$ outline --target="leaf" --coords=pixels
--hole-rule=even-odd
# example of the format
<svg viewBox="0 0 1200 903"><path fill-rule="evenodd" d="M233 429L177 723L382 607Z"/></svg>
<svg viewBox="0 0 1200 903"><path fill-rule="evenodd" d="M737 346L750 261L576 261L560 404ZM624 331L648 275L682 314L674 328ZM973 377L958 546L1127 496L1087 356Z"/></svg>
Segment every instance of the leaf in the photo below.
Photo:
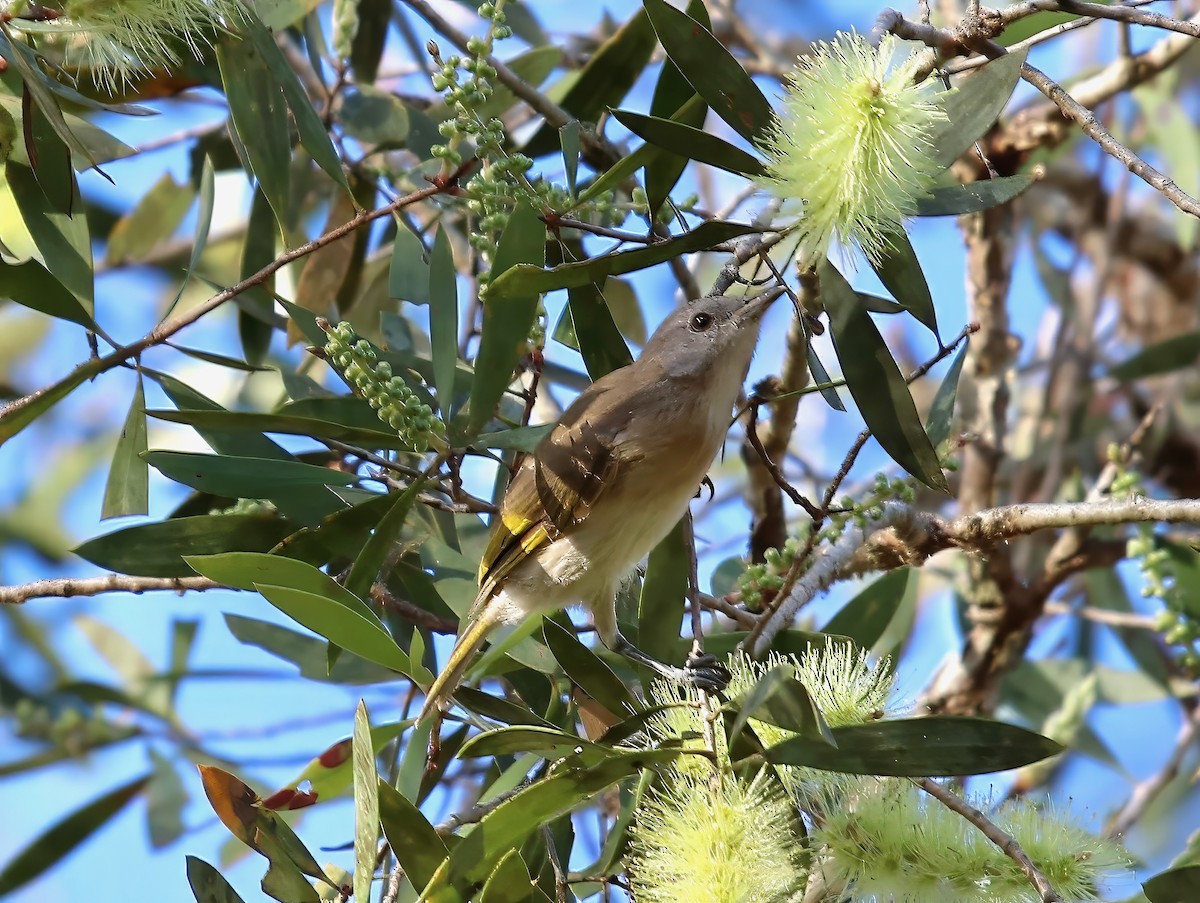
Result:
<svg viewBox="0 0 1200 903"><path fill-rule="evenodd" d="M526 707L489 694L469 686L460 686L454 693L455 701L469 710L490 720L510 725L527 725L553 728L552 724L534 713Z"/></svg>
<svg viewBox="0 0 1200 903"><path fill-rule="evenodd" d="M218 404L185 383L167 374L144 368L143 373L159 383L165 393L181 412L177 414L164 411L161 419L180 417L175 422L189 423L195 427L196 431L213 450L227 456L291 461L295 458L279 445L263 435L253 435L246 431L220 429L222 425L237 423L236 417L220 417L231 414ZM214 425L219 428L209 429L202 420L203 414L191 419L185 412L189 410L200 412L215 412Z"/></svg>
<svg viewBox="0 0 1200 903"><path fill-rule="evenodd" d="M449 422L454 396L454 381L457 365L458 304L456 274L449 240L443 228L439 226L431 254L430 267L430 334L435 383L439 408L444 421Z"/></svg>
<svg viewBox="0 0 1200 903"><path fill-rule="evenodd" d="M939 216L958 215L983 211L1004 204L1023 193L1035 181L1030 175L1018 175L982 180L964 184L956 184L934 187L928 195L917 202L916 216Z"/></svg>
<svg viewBox="0 0 1200 903"><path fill-rule="evenodd" d="M101 519L148 513L148 467L142 455L147 451L147 431L144 392L140 373L130 407L115 450L109 472L101 509Z"/></svg>
<svg viewBox="0 0 1200 903"><path fill-rule="evenodd" d="M446 844L418 808L400 793L384 781L378 783L379 810L384 834L398 861L414 887L420 888L425 886L448 855Z"/></svg>
<svg viewBox="0 0 1200 903"><path fill-rule="evenodd" d="M284 413L268 414L217 409L196 410L184 408L179 410L157 409L146 412L148 416L160 420L191 425L199 432L226 432L277 433L331 439L370 449L406 449L411 448L395 433L384 431L384 425L368 407L369 418L363 418L379 424L379 430L348 425L328 419L295 415Z"/></svg>
<svg viewBox="0 0 1200 903"><path fill-rule="evenodd" d="M395 672L343 651L331 668L328 659L329 642L274 623L225 613L224 618L230 632L240 643L258 648L271 655L296 666L300 676L313 681L345 685L375 684L395 681ZM351 779L347 776L345 786L349 785Z"/></svg>
<svg viewBox="0 0 1200 903"><path fill-rule="evenodd" d="M398 222L390 260L388 294L393 299L409 301L414 304L429 304L430 265L426 257L426 251L419 238L406 227L403 222Z"/></svg>
<svg viewBox="0 0 1200 903"><path fill-rule="evenodd" d="M36 311L92 329L95 324L88 309L35 259L20 265L11 265L0 260L0 298L5 298Z"/></svg>
<svg viewBox="0 0 1200 903"><path fill-rule="evenodd" d="M459 752L459 758L497 757L532 752L548 759L565 759L572 764L581 763L586 766L593 766L613 757L625 755L628 751L592 742L567 731L552 727L518 725L499 728L473 736L465 742ZM678 752L671 750L665 753L661 751L644 751L648 761L674 756Z"/></svg>
<svg viewBox="0 0 1200 903"><path fill-rule="evenodd" d="M0 871L0 896L10 893L27 884L52 867L111 820L134 798L140 793L149 780L149 776L143 776L111 791L89 803L57 822L15 855Z"/></svg>
<svg viewBox="0 0 1200 903"><path fill-rule="evenodd" d="M947 491L947 484L935 451L923 428L905 381L869 314L841 274L826 260L819 265L823 301L829 314L831 333L846 382L866 423L881 446L903 468L933 489Z"/></svg>
<svg viewBox="0 0 1200 903"><path fill-rule="evenodd" d="M940 448L949 438L953 420L953 414L958 385L969 344L965 341L953 360L934 397L927 420L926 432L934 448Z"/></svg>
<svg viewBox="0 0 1200 903"><path fill-rule="evenodd" d="M282 90L287 106L291 110L301 143L315 162L349 195L350 189L339 158L325 126L300 82L294 68L287 60L268 29L255 16L244 14L237 30L239 34L248 38Z"/></svg>
<svg viewBox="0 0 1200 903"><path fill-rule="evenodd" d="M216 54L234 131L246 154L248 166L271 205L281 234L288 235L291 147L287 112L288 106L282 86L267 63L257 41L226 35L216 46Z"/></svg>
<svg viewBox="0 0 1200 903"><path fill-rule="evenodd" d="M589 376L595 380L614 370L632 363L633 358L602 293L593 283L568 289L568 307L560 323L569 322Z"/></svg>
<svg viewBox="0 0 1200 903"><path fill-rule="evenodd" d="M299 623L338 646L367 660L401 673L408 673L412 666L408 656L396 643L392 637L377 621L366 618L355 609L345 606L338 600L289 587L256 584L255 588L278 609Z"/></svg>
<svg viewBox="0 0 1200 903"><path fill-rule="evenodd" d="M148 832L152 849L160 849L174 842L184 833L185 827L182 816L183 808L187 805L189 798L180 776L170 761L151 748L149 753L153 766L153 772L146 787Z"/></svg>
<svg viewBox="0 0 1200 903"><path fill-rule="evenodd" d="M671 531L650 553L638 603L637 622L637 644L642 651L661 662L670 663L675 661L676 646L688 590L690 563L686 542L685 522L681 520Z"/></svg>
<svg viewBox="0 0 1200 903"><path fill-rule="evenodd" d="M1172 869L1159 873L1142 884L1146 897L1153 903L1191 903L1200 897L1200 866L1192 866Z"/></svg>
<svg viewBox="0 0 1200 903"><path fill-rule="evenodd" d="M362 255L366 248L361 243L362 230L356 230L317 249L306 257L295 289L293 304L318 316L335 320L339 299L348 286L352 286L361 272ZM326 234L344 225L355 217L356 211L353 196L340 193L330 205L321 232ZM301 341L302 335L298 324L293 320L288 327L288 343L293 344Z"/></svg>
<svg viewBox="0 0 1200 903"><path fill-rule="evenodd" d="M515 266L499 276L489 287L490 299L530 293L544 293L563 288L571 288L599 282L606 276L620 275L654 266L683 254L710 248L736 237L757 231L756 227L721 221L708 221L685 233L642 248L604 255L547 269L525 264Z"/></svg>
<svg viewBox="0 0 1200 903"><path fill-rule="evenodd" d="M624 110L613 110L612 115L624 126L647 142L685 158L710 165L738 175L761 175L764 171L764 166L757 158L718 137L700 129L679 122Z"/></svg>
<svg viewBox="0 0 1200 903"><path fill-rule="evenodd" d="M467 426L467 433L474 436L489 421L513 377L513 373L526 347L536 316L539 297L537 292L520 293L497 297L488 290L482 297L483 319L479 350L475 360L475 371L471 389L470 416ZM532 266L539 271L545 260L546 227L528 202L520 202L515 208L499 241L492 273L497 279L516 265Z"/></svg>
<svg viewBox="0 0 1200 903"><path fill-rule="evenodd" d="M251 287L239 297L238 327L241 343L246 361L255 365L261 364L265 358L273 336L274 300L275 275L271 274L262 284ZM241 260L240 276L244 280L256 274L274 260L276 253L276 231L271 225L272 213L269 202L261 190L256 190L252 199Z"/></svg>
<svg viewBox="0 0 1200 903"><path fill-rule="evenodd" d="M405 491L396 493L394 502L377 525L355 560L345 581L346 590L362 598L367 595L375 581L380 578L381 571L388 557L392 552L415 499L425 484L417 479Z"/></svg>
<svg viewBox="0 0 1200 903"><path fill-rule="evenodd" d="M667 56L710 107L736 131L752 143L764 136L771 126L773 115L768 101L741 65L709 30L689 15L672 7L664 0L642 0Z"/></svg>
<svg viewBox="0 0 1200 903"><path fill-rule="evenodd" d="M572 120L559 129L560 142L563 156L565 177L569 195L574 196L576 192L578 164L581 152L580 127L578 120Z"/></svg>
<svg viewBox="0 0 1200 903"><path fill-rule="evenodd" d="M569 812L602 790L639 769L643 764L655 761L654 754L640 752L620 752L598 765L586 769L567 767L560 773L532 784L485 815L475 830L458 843L423 891L422 899L429 903L457 903L462 900L464 891L485 881L499 861L538 828Z"/></svg>
<svg viewBox="0 0 1200 903"><path fill-rule="evenodd" d="M475 448L480 449L485 448L505 450L511 449L528 453L533 451L536 447L554 428L556 424L544 424L536 426L519 427L511 429L479 434L471 445Z"/></svg>
<svg viewBox="0 0 1200 903"><path fill-rule="evenodd" d="M190 185L177 183L169 172L163 174L130 212L121 217L109 232L105 258L110 266L143 260L157 246L176 232L195 199L195 193Z"/></svg>
<svg viewBox="0 0 1200 903"><path fill-rule="evenodd" d="M66 377L51 385L0 408L0 445L17 434L32 422L43 415L52 407L85 381L102 371L98 358L92 358L77 366Z"/></svg>
<svg viewBox="0 0 1200 903"><path fill-rule="evenodd" d="M201 169L198 194L199 204L189 262L185 275L171 305L172 309L181 300L206 247L215 207L215 175L211 158L206 155Z"/></svg>
<svg viewBox="0 0 1200 903"><path fill-rule="evenodd" d="M836 746L833 736L803 684L794 677L795 669L789 665L779 665L766 672L737 700L726 706L737 713L728 732L730 743L735 740L750 719L764 720L823 743Z"/></svg>
<svg viewBox="0 0 1200 903"><path fill-rule="evenodd" d="M980 138L993 124L1008 101L1020 77L1020 71L1028 52L1027 48L992 60L960 83L955 91L944 94L942 102L948 120L935 124L930 137L933 159L947 168Z"/></svg>
<svg viewBox="0 0 1200 903"><path fill-rule="evenodd" d="M328 468L292 461L183 452L151 451L145 454L147 462L169 478L203 492L230 498L270 498L305 488L326 485L348 485L356 482L357 476Z"/></svg>
<svg viewBox="0 0 1200 903"><path fill-rule="evenodd" d="M355 827L353 887L356 900L369 901L378 852L378 839L380 828L379 778L377 773L368 712L361 698L355 711L353 756L354 790L354 823Z"/></svg>
<svg viewBox="0 0 1200 903"><path fill-rule="evenodd" d="M189 855L186 859L186 868L189 885L197 903L245 903L218 870L205 861Z"/></svg>
<svg viewBox="0 0 1200 903"><path fill-rule="evenodd" d="M1110 368L1109 375L1115 379L1125 382L1147 377L1161 375L1194 366L1200 353L1200 331L1184 333L1147 346L1127 359Z"/></svg>
<svg viewBox="0 0 1200 903"><path fill-rule="evenodd" d="M79 173L88 170L95 164L100 164L129 156L134 153L133 149L86 119L69 113L59 113L62 119L61 126L70 132L76 144L72 149L72 165ZM23 125L24 116L22 100L18 93L13 95L0 93L0 104L12 117L19 129ZM22 165L31 165L27 150L22 142L16 142L9 157ZM53 120L53 115L47 117L39 106L38 113L49 122L52 129L57 133ZM0 36L0 45L4 40Z"/></svg>
<svg viewBox="0 0 1200 903"><path fill-rule="evenodd" d="M277 517L263 514L221 514L174 518L155 523L141 524L112 532L86 541L73 550L75 554L104 569L137 576L158 577L191 577L195 571L183 560L185 555L204 555L233 551L266 552L292 531L293 527Z"/></svg>
<svg viewBox="0 0 1200 903"><path fill-rule="evenodd" d="M863 589L840 610L824 627L825 632L847 636L864 649L872 649L884 634L905 599L916 591L917 573L910 567L901 567L889 572Z"/></svg>
<svg viewBox="0 0 1200 903"><path fill-rule="evenodd" d="M607 107L620 102L637 81L655 49L654 32L644 11L638 10L631 18L597 48L577 75L559 102L560 107L582 122L595 123ZM522 150L533 158L554 151L560 146L557 131L547 123L538 130Z"/></svg>
<svg viewBox="0 0 1200 903"><path fill-rule="evenodd" d="M979 718L935 717L891 720L832 728L837 747L802 736L790 739L767 749L765 754L768 761L782 765L797 765L847 773L905 777L945 776L983 774L1015 768L1059 754L1063 748L1052 740L1020 727Z"/></svg>
<svg viewBox="0 0 1200 903"><path fill-rule="evenodd" d="M830 385L834 381L821 361L813 346L810 337L806 357L813 380L818 385L825 386L820 389L821 396L831 408L844 413L846 409L835 387Z"/></svg>
<svg viewBox="0 0 1200 903"><path fill-rule="evenodd" d="M549 903L550 899L543 890L536 886L523 859L517 850L513 850L502 859L488 878L479 897L479 903L540 903L544 901Z"/></svg>
<svg viewBox="0 0 1200 903"><path fill-rule="evenodd" d="M937 327L935 307L924 274L907 235L902 230L889 234L879 263L872 262L872 266L879 278L895 298L898 304L907 310L936 336L940 338Z"/></svg>
<svg viewBox="0 0 1200 903"><path fill-rule="evenodd" d="M542 623L543 639L568 678L590 697L616 715L622 716L636 712L640 708L636 699L626 686L592 650L583 645L573 633L554 620L547 618Z"/></svg>
<svg viewBox="0 0 1200 903"><path fill-rule="evenodd" d="M325 598L353 612L379 630L384 631L383 624L373 610L330 576L309 564L288 557L250 552L230 552L222 554L186 556L186 562L197 572L217 582L246 591L255 591L259 583L302 590Z"/></svg>
<svg viewBox="0 0 1200 903"><path fill-rule="evenodd" d="M71 208L74 215L61 212L53 206L40 186L33 170L10 160L4 165L5 178L0 191L0 229L6 244L10 243L11 216L18 216L33 245L26 253L36 258L79 302L89 322L94 313L94 273L88 224L77 186L73 189ZM15 211L8 207L15 204Z"/></svg>

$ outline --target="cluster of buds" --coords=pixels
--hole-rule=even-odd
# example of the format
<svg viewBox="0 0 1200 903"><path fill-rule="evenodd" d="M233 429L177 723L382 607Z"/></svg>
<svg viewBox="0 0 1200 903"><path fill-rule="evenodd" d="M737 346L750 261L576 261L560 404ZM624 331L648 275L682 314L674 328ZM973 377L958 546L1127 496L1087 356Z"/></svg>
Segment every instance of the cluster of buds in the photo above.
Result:
<svg viewBox="0 0 1200 903"><path fill-rule="evenodd" d="M416 452L422 453L445 432L445 427L428 405L422 402L400 376L394 375L389 362L378 360L378 355L369 342L358 337L349 323L344 321L333 326L321 320L328 339L324 348L325 358L357 393L367 400L382 421L386 423Z"/></svg>
<svg viewBox="0 0 1200 903"><path fill-rule="evenodd" d="M750 611L759 611L770 602L783 586L788 572L801 548L801 540L796 537L789 537L782 549L770 548L766 550L763 564L749 564L738 580L738 589L742 603Z"/></svg>

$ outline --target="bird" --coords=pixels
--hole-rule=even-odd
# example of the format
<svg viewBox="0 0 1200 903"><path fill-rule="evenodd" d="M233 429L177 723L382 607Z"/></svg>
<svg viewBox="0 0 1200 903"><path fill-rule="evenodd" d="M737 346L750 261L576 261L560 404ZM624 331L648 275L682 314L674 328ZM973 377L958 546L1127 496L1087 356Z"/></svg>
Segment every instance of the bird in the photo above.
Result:
<svg viewBox="0 0 1200 903"><path fill-rule="evenodd" d="M662 663L638 649L617 630L615 594L639 563L685 515L725 437L757 343L763 314L784 289L777 285L750 297L710 295L686 302L667 315L634 362L602 376L576 397L554 428L517 467L499 506L478 572L479 590L445 666L429 688L419 718L424 719L449 701L475 656L495 628L581 604L590 611L598 637L605 646L664 677L712 691L722 689L729 679L727 670L713 656L696 656L683 669Z"/></svg>

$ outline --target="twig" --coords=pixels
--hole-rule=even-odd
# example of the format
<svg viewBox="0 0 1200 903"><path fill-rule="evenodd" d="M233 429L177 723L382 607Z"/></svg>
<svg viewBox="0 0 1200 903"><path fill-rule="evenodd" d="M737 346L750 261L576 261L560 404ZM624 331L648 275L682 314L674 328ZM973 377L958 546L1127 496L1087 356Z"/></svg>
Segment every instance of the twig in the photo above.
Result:
<svg viewBox="0 0 1200 903"><path fill-rule="evenodd" d="M1115 839L1126 834L1143 815L1150 805L1158 796L1176 777L1188 752L1196 741L1200 728L1200 707L1195 707L1180 727L1172 752L1162 769L1136 785L1127 801L1112 818L1106 828L1105 835Z"/></svg>
<svg viewBox="0 0 1200 903"><path fill-rule="evenodd" d="M376 582L371 587L369 593L371 600L381 607L393 611L405 620L419 627L423 627L437 633L446 634L455 634L458 629L458 622L454 619L444 618L400 598L381 582Z"/></svg>
<svg viewBox="0 0 1200 903"><path fill-rule="evenodd" d="M45 579L17 586L0 586L0 605L16 605L38 598L58 598L89 597L111 592L127 592L135 594L157 591L172 591L180 593L187 591L201 591L213 589L236 589L203 577L143 577L114 574L99 577L85 578L61 578Z"/></svg>
<svg viewBox="0 0 1200 903"><path fill-rule="evenodd" d="M1045 614L1077 617L1108 626L1155 630L1155 618L1131 612L1116 611L1086 606L1075 607L1065 603L1048 602L1043 609Z"/></svg>
<svg viewBox="0 0 1200 903"><path fill-rule="evenodd" d="M1053 888L1045 874L1036 866L1014 838L1000 828L981 811L930 778L912 778L912 782L953 812L957 813L977 828L1007 856L1017 864L1037 891L1043 903L1061 903L1062 899Z"/></svg>
<svg viewBox="0 0 1200 903"><path fill-rule="evenodd" d="M1038 11L1061 12L1100 19L1105 19L1173 31L1200 38L1200 25L1155 12L1139 9L1132 5L1109 5L1071 0L1025 0L998 11L998 17L1005 25Z"/></svg>

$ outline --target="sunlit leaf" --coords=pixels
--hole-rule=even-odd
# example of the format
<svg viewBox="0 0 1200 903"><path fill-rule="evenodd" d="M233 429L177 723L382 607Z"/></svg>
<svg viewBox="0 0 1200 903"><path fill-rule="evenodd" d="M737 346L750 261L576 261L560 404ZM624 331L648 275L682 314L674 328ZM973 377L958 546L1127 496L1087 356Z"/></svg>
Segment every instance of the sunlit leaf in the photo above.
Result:
<svg viewBox="0 0 1200 903"><path fill-rule="evenodd" d="M614 110L611 115L632 132L648 142L682 157L740 175L758 175L764 171L763 164L750 154L714 135L683 123L624 110Z"/></svg>
<svg viewBox="0 0 1200 903"><path fill-rule="evenodd" d="M142 380L139 374L127 417L119 437L110 467L101 508L101 519L148 513L148 466L143 456L147 449L147 430L144 393Z"/></svg>
<svg viewBox="0 0 1200 903"><path fill-rule="evenodd" d="M368 713L364 702L360 700L356 709L354 721L353 765L354 783L354 861L353 886L356 899L366 901L370 899L372 882L376 864L380 826L379 778L377 772Z"/></svg>
<svg viewBox="0 0 1200 903"><path fill-rule="evenodd" d="M458 301L456 274L449 239L443 228L439 226L431 254L430 267L430 334L437 399L443 420L449 421L454 398L454 386L457 363Z"/></svg>

